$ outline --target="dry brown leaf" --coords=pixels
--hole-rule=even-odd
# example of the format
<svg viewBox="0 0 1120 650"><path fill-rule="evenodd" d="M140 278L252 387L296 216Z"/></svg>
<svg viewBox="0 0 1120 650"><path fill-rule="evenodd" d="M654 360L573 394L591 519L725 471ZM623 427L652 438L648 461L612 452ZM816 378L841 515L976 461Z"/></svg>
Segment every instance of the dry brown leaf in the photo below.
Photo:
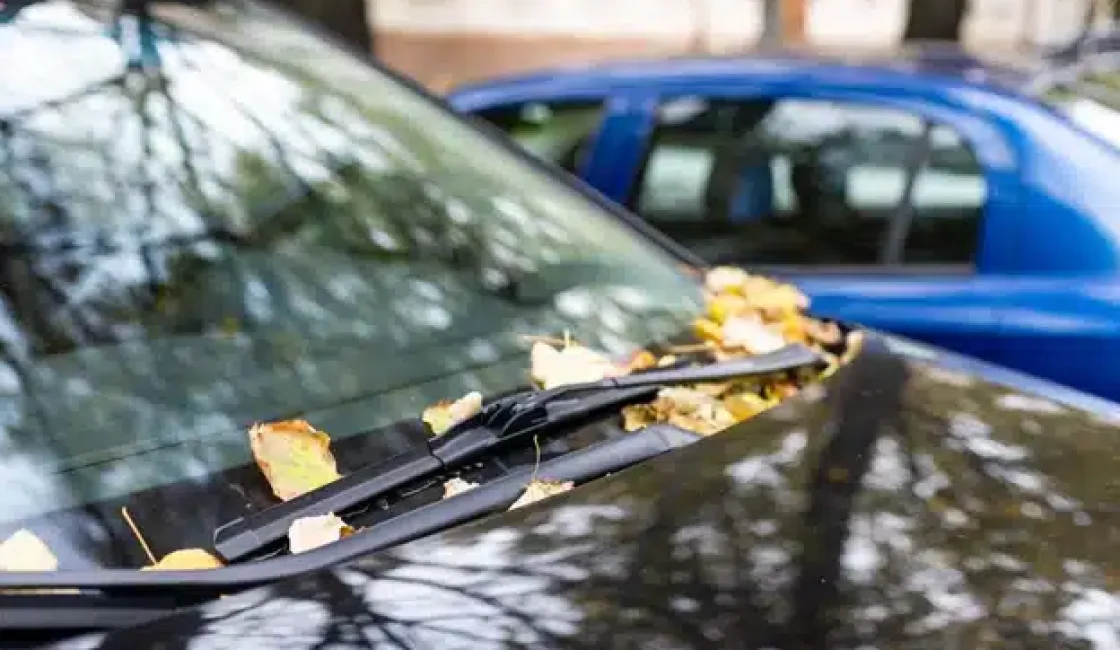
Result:
<svg viewBox="0 0 1120 650"><path fill-rule="evenodd" d="M58 561L48 546L33 533L25 529L19 529L0 544L0 571L56 571L58 567Z"/></svg>
<svg viewBox="0 0 1120 650"><path fill-rule="evenodd" d="M666 422L675 426L704 435L710 435L733 425L739 420L726 404L728 397L723 399L695 387L673 387L660 390L657 397L651 404L628 406L622 410L624 430L633 431L653 423Z"/></svg>
<svg viewBox="0 0 1120 650"><path fill-rule="evenodd" d="M625 431L632 432L645 427L658 421L657 416L652 406L648 404L636 404L624 407L621 412L623 419L623 427Z"/></svg>
<svg viewBox="0 0 1120 650"><path fill-rule="evenodd" d="M483 400L481 393L474 391L454 401L442 401L425 409L422 414L422 420L427 424L434 435L439 435L445 432L456 424L476 414L482 410Z"/></svg>
<svg viewBox="0 0 1120 650"><path fill-rule="evenodd" d="M457 477L449 480L444 483L444 499L452 497L475 488L480 485Z"/></svg>
<svg viewBox="0 0 1120 650"><path fill-rule="evenodd" d="M175 551L164 556L160 561L153 565L143 567L141 571L156 570L203 570L220 568L224 566L220 560L205 550L197 548L189 548Z"/></svg>
<svg viewBox="0 0 1120 650"><path fill-rule="evenodd" d="M286 501L327 484L340 478L334 458L329 449L330 439L325 433L318 431L304 420L292 420L272 423L254 425L249 432L253 455L276 495Z"/></svg>
<svg viewBox="0 0 1120 650"><path fill-rule="evenodd" d="M332 513L325 515L299 518L292 522L288 532L289 544L289 549L292 554L300 553L320 547L339 540L353 533L354 529Z"/></svg>
<svg viewBox="0 0 1120 650"><path fill-rule="evenodd" d="M550 497L559 494L566 492L572 489L575 484L571 481L554 481L542 479L533 479L529 483L520 497L510 506L509 510L513 510Z"/></svg>

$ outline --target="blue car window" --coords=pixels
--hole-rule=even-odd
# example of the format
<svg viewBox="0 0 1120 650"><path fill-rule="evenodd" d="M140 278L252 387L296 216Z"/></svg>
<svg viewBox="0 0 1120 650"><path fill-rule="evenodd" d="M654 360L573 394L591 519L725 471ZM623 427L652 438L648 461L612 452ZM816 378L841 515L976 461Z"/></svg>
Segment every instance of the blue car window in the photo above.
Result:
<svg viewBox="0 0 1120 650"><path fill-rule="evenodd" d="M932 127L927 158L915 168L912 159L926 127L921 116L894 109L843 103L799 100L709 101L688 97L663 103L630 206L666 232L714 263L822 265L864 265L877 263L890 224L906 201L913 204L914 216L904 248L905 262L968 263L974 259L980 219L987 197L981 168L964 140L950 127L939 124ZM915 176L909 196L905 194L910 174Z"/></svg>
<svg viewBox="0 0 1120 650"><path fill-rule="evenodd" d="M603 102L565 102L559 103L527 102L518 104L503 106L480 111L477 116L502 130L532 154L577 175L581 172L592 141L598 131L602 118Z"/></svg>

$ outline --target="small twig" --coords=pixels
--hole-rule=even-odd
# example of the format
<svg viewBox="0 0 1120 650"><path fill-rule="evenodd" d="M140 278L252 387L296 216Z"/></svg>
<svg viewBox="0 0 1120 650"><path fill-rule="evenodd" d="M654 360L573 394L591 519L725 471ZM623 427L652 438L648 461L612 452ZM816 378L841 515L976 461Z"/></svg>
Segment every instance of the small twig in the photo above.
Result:
<svg viewBox="0 0 1120 650"><path fill-rule="evenodd" d="M666 352L673 354L679 354L697 352L702 352L711 350L712 346L706 343L697 343L695 344L685 344L667 347Z"/></svg>
<svg viewBox="0 0 1120 650"><path fill-rule="evenodd" d="M565 340L560 338L540 335L522 335L522 340L529 342L539 342L561 346L565 344Z"/></svg>
<svg viewBox="0 0 1120 650"><path fill-rule="evenodd" d="M130 515L126 507L122 506L121 511L122 516L125 520L147 556L153 565L158 564L158 562L145 539L140 532L137 526Z"/></svg>
<svg viewBox="0 0 1120 650"><path fill-rule="evenodd" d="M533 471L529 483L532 484L536 479L541 460L541 448L540 448L538 436L534 435L533 442L536 455Z"/></svg>

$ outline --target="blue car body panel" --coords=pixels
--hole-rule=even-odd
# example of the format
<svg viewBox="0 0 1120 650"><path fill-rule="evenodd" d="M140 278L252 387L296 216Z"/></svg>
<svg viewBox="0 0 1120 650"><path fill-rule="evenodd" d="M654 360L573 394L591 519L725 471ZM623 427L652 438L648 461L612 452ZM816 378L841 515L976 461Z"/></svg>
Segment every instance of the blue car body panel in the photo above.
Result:
<svg viewBox="0 0 1120 650"><path fill-rule="evenodd" d="M950 125L969 141L983 168L988 190L976 265L970 273L926 269L859 272L773 269L808 292L817 312L936 344L1110 398L1120 397L1120 153L1021 90L1031 79L1030 73L987 65L965 55L946 50L885 61L843 61L810 54L623 63L543 72L462 88L450 96L451 104L464 113L530 101L602 100L607 110L581 174L586 182L610 199L625 204L637 177L659 103L674 97L744 98L769 97L838 100L899 108Z"/></svg>

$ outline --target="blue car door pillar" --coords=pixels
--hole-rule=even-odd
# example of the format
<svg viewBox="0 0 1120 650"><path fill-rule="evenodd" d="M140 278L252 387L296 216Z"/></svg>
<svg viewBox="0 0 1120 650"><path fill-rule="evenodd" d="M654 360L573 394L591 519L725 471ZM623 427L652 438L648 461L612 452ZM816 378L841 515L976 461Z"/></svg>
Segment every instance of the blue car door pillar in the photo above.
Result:
<svg viewBox="0 0 1120 650"><path fill-rule="evenodd" d="M592 155L583 175L586 182L608 198L620 204L626 203L644 152L646 143L652 124L652 116L656 106L656 99L653 95L623 93L610 97L607 101L604 120Z"/></svg>

